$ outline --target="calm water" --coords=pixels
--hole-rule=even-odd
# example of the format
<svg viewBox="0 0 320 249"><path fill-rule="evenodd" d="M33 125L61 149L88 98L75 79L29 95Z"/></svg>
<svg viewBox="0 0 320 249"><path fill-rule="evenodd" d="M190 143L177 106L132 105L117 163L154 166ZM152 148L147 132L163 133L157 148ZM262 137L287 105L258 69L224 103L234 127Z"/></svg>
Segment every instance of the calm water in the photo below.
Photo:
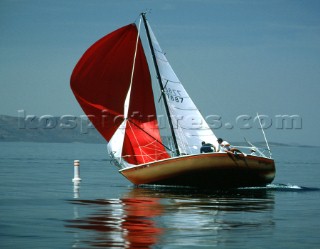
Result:
<svg viewBox="0 0 320 249"><path fill-rule="evenodd" d="M106 146L99 144L58 144L36 143L8 143L2 142L0 153L0 248L274 248L320 248L320 219L319 215L320 205L320 148L274 147L273 152L277 165L277 175L273 184L265 188L255 188L218 192L199 191L188 189L153 188L135 188L117 172L116 168L110 165L106 158ZM78 187L72 184L74 158L81 161L81 183Z"/></svg>

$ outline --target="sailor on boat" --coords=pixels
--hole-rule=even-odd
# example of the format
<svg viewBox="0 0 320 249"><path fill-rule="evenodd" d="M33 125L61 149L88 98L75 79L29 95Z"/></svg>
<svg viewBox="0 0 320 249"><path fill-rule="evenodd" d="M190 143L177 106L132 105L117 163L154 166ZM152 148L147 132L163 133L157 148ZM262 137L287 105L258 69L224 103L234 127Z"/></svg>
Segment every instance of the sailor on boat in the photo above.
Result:
<svg viewBox="0 0 320 249"><path fill-rule="evenodd" d="M244 155L239 149L232 147L231 146L228 142L223 140L222 138L218 138L218 140L217 140L219 145L218 148L217 152L225 152L233 154L235 154L236 156L237 152L242 154Z"/></svg>
<svg viewBox="0 0 320 249"><path fill-rule="evenodd" d="M256 149L255 148L251 148L250 153L251 151L250 155L257 156L256 151Z"/></svg>
<svg viewBox="0 0 320 249"><path fill-rule="evenodd" d="M200 149L200 153L208 153L216 151L216 149L214 145L209 143L207 143L204 141L203 140L202 145Z"/></svg>

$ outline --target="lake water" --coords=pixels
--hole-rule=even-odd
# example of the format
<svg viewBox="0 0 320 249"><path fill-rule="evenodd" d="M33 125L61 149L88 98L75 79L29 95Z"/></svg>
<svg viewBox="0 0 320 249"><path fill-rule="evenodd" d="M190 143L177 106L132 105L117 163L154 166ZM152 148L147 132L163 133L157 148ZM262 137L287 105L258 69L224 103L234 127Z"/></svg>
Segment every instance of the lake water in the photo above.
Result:
<svg viewBox="0 0 320 249"><path fill-rule="evenodd" d="M95 144L12 143L2 142L0 153L0 248L171 248L292 248L320 248L320 156L320 148L284 147L273 147L273 154L276 161L277 175L273 183L265 188L252 188L229 191L204 191L188 189L156 188L136 188L120 175L107 159L105 144ZM82 182L78 186L73 184L73 162L79 158Z"/></svg>

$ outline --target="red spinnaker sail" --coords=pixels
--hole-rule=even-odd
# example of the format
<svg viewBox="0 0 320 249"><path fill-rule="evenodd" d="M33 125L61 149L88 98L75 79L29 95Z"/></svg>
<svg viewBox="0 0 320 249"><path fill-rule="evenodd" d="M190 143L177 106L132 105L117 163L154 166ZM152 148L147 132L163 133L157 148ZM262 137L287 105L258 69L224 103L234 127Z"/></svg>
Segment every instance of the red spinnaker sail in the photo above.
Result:
<svg viewBox="0 0 320 249"><path fill-rule="evenodd" d="M71 78L71 88L77 100L82 108L96 128L108 142L124 120L124 103L129 89L138 32L135 24L130 24L112 32L99 40L90 47L83 55L74 69ZM162 159L169 157L161 142L160 134L156 117L156 113L150 75L146 58L139 38L129 106L128 119L122 154L127 162L134 164L138 164L145 163Z"/></svg>

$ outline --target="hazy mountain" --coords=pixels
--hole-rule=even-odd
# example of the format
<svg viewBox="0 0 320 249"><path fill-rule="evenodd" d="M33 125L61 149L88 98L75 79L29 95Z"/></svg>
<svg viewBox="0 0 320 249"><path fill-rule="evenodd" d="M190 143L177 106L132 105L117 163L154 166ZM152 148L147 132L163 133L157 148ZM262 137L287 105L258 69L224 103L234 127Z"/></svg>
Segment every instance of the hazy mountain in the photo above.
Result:
<svg viewBox="0 0 320 249"><path fill-rule="evenodd" d="M22 117L16 117L4 115L0 115L0 142L20 141L29 142L54 142L67 143L72 142L95 143L107 143L104 139L97 131L85 116L78 117L70 115L66 115L59 117L55 117L50 115L46 115L39 117L33 115L29 115ZM292 144L274 143L270 142L270 146L302 146L297 144ZM266 147L265 142L254 141L254 144L259 147ZM241 141L243 142L234 142L233 145L240 146L248 146L247 142ZM165 142L168 139L163 138Z"/></svg>
<svg viewBox="0 0 320 249"><path fill-rule="evenodd" d="M105 141L102 137L87 119L78 117L68 116L56 117L48 115L40 117L30 115L26 117L15 117L4 115L0 115L0 141L18 141L41 142L75 142L98 143L104 143Z"/></svg>

